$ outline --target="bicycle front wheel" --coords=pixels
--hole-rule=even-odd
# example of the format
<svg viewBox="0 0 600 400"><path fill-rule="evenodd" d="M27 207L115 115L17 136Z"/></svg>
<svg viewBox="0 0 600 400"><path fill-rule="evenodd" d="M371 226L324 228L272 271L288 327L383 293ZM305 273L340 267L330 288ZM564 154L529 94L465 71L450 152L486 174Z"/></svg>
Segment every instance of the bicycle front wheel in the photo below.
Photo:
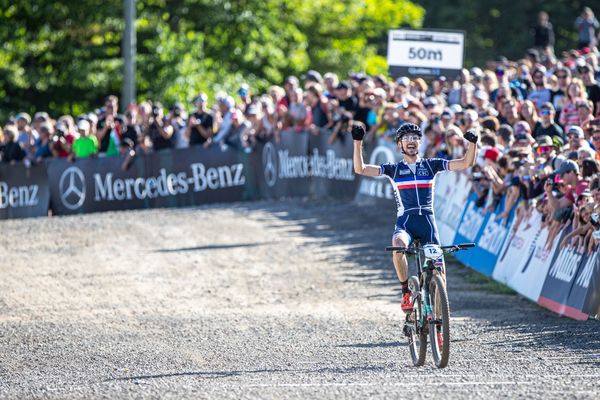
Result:
<svg viewBox="0 0 600 400"><path fill-rule="evenodd" d="M432 314L432 319L429 332L433 358L435 365L439 368L443 368L447 366L449 358L450 346L449 315L450 314L448 297L446 287L443 278L439 275L435 275L431 281L430 286L430 294Z"/></svg>

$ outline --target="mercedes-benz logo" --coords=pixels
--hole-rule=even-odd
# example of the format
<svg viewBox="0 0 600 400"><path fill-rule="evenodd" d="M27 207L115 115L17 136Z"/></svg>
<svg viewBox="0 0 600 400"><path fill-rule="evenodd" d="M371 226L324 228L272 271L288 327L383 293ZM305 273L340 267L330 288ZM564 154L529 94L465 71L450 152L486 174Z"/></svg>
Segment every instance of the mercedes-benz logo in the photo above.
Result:
<svg viewBox="0 0 600 400"><path fill-rule="evenodd" d="M78 167L72 166L65 170L61 176L59 183L59 191L62 204L67 208L71 210L75 210L81 207L85 199L86 192L84 175Z"/></svg>
<svg viewBox="0 0 600 400"><path fill-rule="evenodd" d="M275 146L271 142L267 142L263 148L262 155L262 160L264 171L264 175L266 182L269 187L273 187L277 180L277 154Z"/></svg>

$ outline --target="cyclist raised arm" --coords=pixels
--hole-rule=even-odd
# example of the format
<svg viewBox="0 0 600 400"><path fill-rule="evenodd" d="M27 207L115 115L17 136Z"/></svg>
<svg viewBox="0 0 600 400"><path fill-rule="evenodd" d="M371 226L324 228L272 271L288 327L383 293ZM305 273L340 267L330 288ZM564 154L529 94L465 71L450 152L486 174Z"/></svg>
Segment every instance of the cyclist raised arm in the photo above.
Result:
<svg viewBox="0 0 600 400"><path fill-rule="evenodd" d="M359 122L355 122L352 128L351 132L354 142L354 152L353 157L354 169L355 173L362 175L369 176L381 176L381 168L377 165L365 164L363 159L362 150L362 142L363 138L366 133L365 128L363 124Z"/></svg>
<svg viewBox="0 0 600 400"><path fill-rule="evenodd" d="M417 125L406 123L399 127L396 133L397 149L404 154L403 160L397 163L387 163L379 166L364 163L362 155L362 140L366 132L363 125L355 124L352 129L352 134L354 141L354 169L357 174L369 176L378 176L385 175L390 181L393 186L397 208L397 217L392 242L393 246L406 247L416 238L423 244L432 243L440 245L438 232L434 216L433 201L434 178L437 173L451 170L456 171L466 169L474 164L477 148L478 134L473 130L468 130L463 137L470 142L464 158L449 161L444 159L436 158L424 159L419 157L418 152L422 135L421 130ZM412 311L412 302L408 282L408 266L405 254L396 252L393 255L393 262L403 291L402 309L407 313ZM436 262L445 271L442 256Z"/></svg>
<svg viewBox="0 0 600 400"><path fill-rule="evenodd" d="M450 171L458 171L463 170L470 167L474 165L476 156L477 148L478 135L475 130L469 130L464 133L464 138L469 142L466 153L464 157L459 159L451 160L448 162Z"/></svg>

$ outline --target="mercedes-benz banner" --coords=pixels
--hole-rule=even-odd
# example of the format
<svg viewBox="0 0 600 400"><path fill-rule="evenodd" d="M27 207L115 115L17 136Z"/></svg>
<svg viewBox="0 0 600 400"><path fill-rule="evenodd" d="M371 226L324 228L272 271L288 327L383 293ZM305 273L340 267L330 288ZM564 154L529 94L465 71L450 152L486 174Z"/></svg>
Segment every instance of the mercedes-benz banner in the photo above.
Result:
<svg viewBox="0 0 600 400"><path fill-rule="evenodd" d="M280 140L267 142L257 147L252 156L254 169L257 175L257 184L262 198L273 198L306 196L310 195L310 181L312 164L308 156L308 132L283 131L280 136Z"/></svg>
<svg viewBox="0 0 600 400"><path fill-rule="evenodd" d="M309 152L308 156L311 166L311 192L318 197L323 198L329 197L341 199L346 199L351 198L355 195L358 184L358 176L354 173L353 158L353 141L351 135L345 135L337 138L333 144L329 144L330 134L322 134L318 135L310 134L308 146Z"/></svg>
<svg viewBox="0 0 600 400"><path fill-rule="evenodd" d="M122 157L84 159L71 162L64 160L53 160L48 163L48 176L51 189L51 207L56 215L141 208L190 206L220 201L235 201L244 199L246 179L246 169L234 148L223 151L217 146L205 149L200 146L195 146L187 149L159 152L149 155L137 155L129 165L125 165Z"/></svg>
<svg viewBox="0 0 600 400"><path fill-rule="evenodd" d="M45 165L43 164L33 165L28 167L21 163L16 165L0 164L0 219L36 217L48 215L49 191Z"/></svg>

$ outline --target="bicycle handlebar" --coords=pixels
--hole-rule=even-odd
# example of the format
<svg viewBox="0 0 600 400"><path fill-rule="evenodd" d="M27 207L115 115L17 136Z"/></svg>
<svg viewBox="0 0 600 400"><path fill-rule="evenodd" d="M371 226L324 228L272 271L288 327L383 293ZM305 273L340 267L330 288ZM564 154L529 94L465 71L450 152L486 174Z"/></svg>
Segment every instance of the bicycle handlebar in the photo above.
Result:
<svg viewBox="0 0 600 400"><path fill-rule="evenodd" d="M444 252L449 253L469 248L475 247L475 243L463 243L459 244L444 246L439 246ZM415 254L423 248L414 246L406 247L389 246L384 249L387 251L393 251L410 254Z"/></svg>

